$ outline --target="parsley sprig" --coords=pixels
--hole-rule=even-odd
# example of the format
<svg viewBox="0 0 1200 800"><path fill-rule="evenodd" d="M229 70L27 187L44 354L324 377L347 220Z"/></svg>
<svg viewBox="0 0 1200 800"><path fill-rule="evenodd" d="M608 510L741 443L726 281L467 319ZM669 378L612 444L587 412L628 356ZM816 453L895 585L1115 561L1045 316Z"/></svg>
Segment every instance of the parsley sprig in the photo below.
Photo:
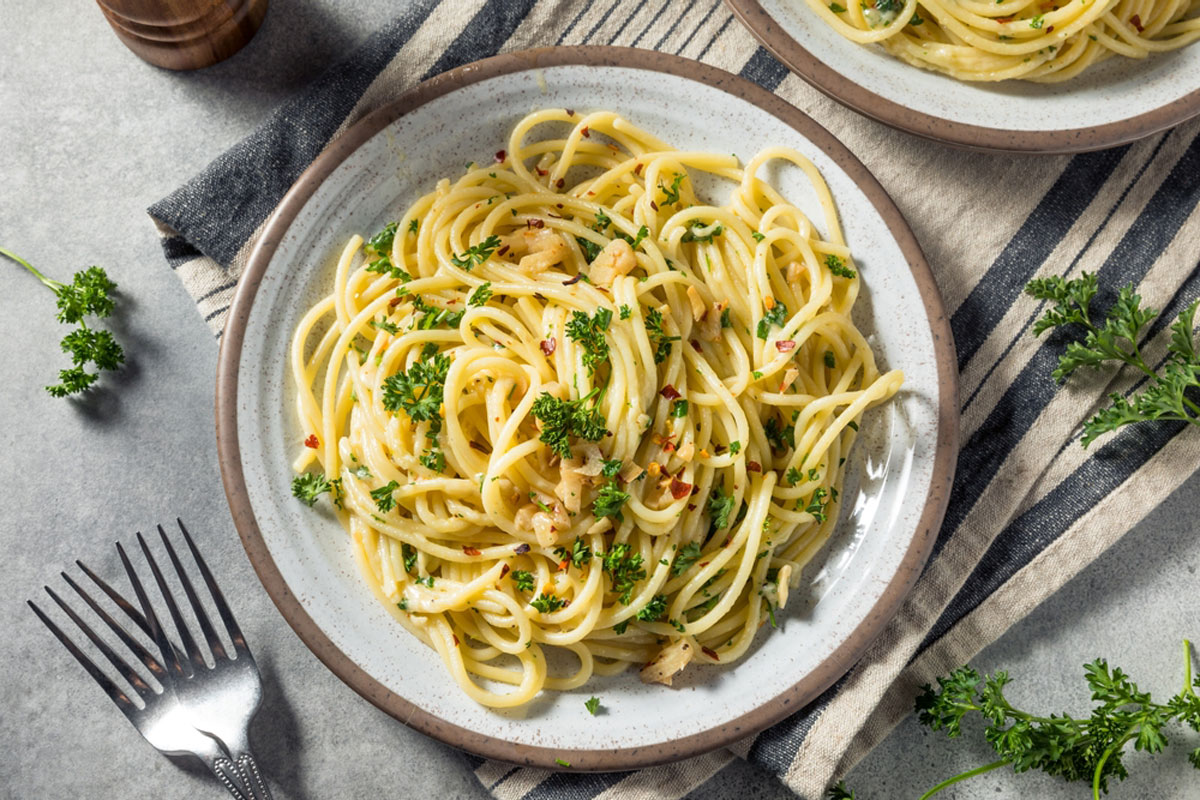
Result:
<svg viewBox="0 0 1200 800"><path fill-rule="evenodd" d="M574 311L565 326L566 335L583 349L582 361L590 376L594 373L596 368L609 359L610 351L604 332L609 328L612 317L612 310L600 308L591 316L581 311Z"/></svg>
<svg viewBox="0 0 1200 800"><path fill-rule="evenodd" d="M639 553L632 553L629 543L617 543L610 548L609 552L603 555L603 570L609 574L612 582L612 591L619 593L619 600L625 606L631 602L635 583L646 578L646 572L643 563L643 556Z"/></svg>
<svg viewBox="0 0 1200 800"><path fill-rule="evenodd" d="M600 389L596 388L577 401L564 401L548 393L542 393L534 402L530 413L541 422L541 432L539 439L564 459L573 457L568 438L573 436L597 442L608 434L605 418L598 410ZM597 401L592 405L587 405L594 397Z"/></svg>
<svg viewBox="0 0 1200 800"><path fill-rule="evenodd" d="M661 363L669 357L672 349L672 343L680 340L681 336L668 336L663 328L664 322L663 314L657 309L651 309L646 312L644 325L650 342L655 347L654 356L655 365Z"/></svg>
<svg viewBox="0 0 1200 800"><path fill-rule="evenodd" d="M453 265L470 271L476 266L485 262L501 244L500 238L495 235L491 235L478 244L469 247L465 253L452 256L450 260Z"/></svg>
<svg viewBox="0 0 1200 800"><path fill-rule="evenodd" d="M1091 783L1094 800L1108 791L1108 778L1126 779L1128 772L1121 759L1131 741L1135 750L1152 754L1161 752L1168 743L1163 729L1174 720L1200 733L1200 677L1193 676L1189 641L1183 641L1185 676L1182 690L1164 703L1155 703L1150 693L1141 690L1119 667L1111 667L1103 658L1084 665L1084 676L1096 705L1086 719L1062 715L1037 716L1012 706L1003 690L1012 681L1004 670L984 676L966 665L939 679L937 690L926 684L915 703L920 722L934 730L944 730L951 739L960 735L963 718L977 712L989 722L984 736L1000 758L940 782L920 798L926 800L955 783L1009 765L1018 773L1036 769L1069 782L1080 781ZM830 800L850 800L856 796L840 783L826 793ZM1187 754L1191 765L1200 770L1200 746Z"/></svg>
<svg viewBox="0 0 1200 800"><path fill-rule="evenodd" d="M1079 278L1068 281L1060 277L1037 279L1026 285L1026 293L1054 304L1032 328L1035 336L1054 328L1081 328L1085 338L1069 343L1052 375L1055 380L1063 382L1082 366L1098 370L1110 363L1134 367L1147 377L1146 388L1128 397L1115 393L1109 395L1110 406L1101 409L1085 423L1082 443L1085 448L1101 435L1127 424L1151 420L1177 420L1200 426L1200 359L1193 336L1198 301L1183 309L1171 327L1172 335L1161 371L1157 372L1145 361L1138 341L1158 311L1141 307L1141 299L1131 285L1121 288L1114 304L1098 325L1091 304L1098 291L1097 276L1085 273Z"/></svg>
<svg viewBox="0 0 1200 800"><path fill-rule="evenodd" d="M124 352L110 331L88 327L84 317L108 318L116 307L111 293L118 287L101 267L93 266L75 273L70 285L48 278L24 259L1 248L0 253L24 267L55 293L59 323L79 325L61 340L61 349L71 356L72 366L59 371L60 383L45 387L53 397L63 397L83 392L91 387L99 378L99 372L116 370L125 360ZM94 366L97 372L89 372L89 365Z"/></svg>

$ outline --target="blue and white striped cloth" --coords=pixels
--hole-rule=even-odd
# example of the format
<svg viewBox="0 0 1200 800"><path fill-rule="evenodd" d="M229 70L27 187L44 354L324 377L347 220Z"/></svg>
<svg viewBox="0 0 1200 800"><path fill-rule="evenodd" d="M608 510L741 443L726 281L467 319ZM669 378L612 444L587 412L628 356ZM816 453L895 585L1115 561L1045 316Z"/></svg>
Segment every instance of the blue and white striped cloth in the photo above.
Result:
<svg viewBox="0 0 1200 800"><path fill-rule="evenodd" d="M1137 283L1148 304L1165 309L1144 343L1148 359L1162 358L1169 333L1165 326L1184 304L1200 296L1200 124L1190 124L1134 144L1090 154L1050 157L990 156L957 151L890 130L841 107L786 71L714 0L418 0L337 66L273 114L259 130L214 161L202 174L151 208L169 261L218 337L241 270L266 218L291 184L337 133L418 82L453 67L502 52L543 45L612 44L657 49L704 61L757 82L813 116L861 158L888 190L912 226L931 263L952 319L961 375L963 447L948 512L930 564L897 617L854 669L807 708L770 729L713 754L644 771L573 776L473 759L477 778L498 798L669 798L682 796L739 756L775 774L802 797L813 799L885 736L910 707L916 687L970 659L1118 539L1200 465L1200 437L1171 423L1124 429L1084 450L1078 443L1081 423L1105 394L1137 388L1132 377L1083 376L1062 390L1050 378L1063 341L1029 334L1040 307L1021 290L1033 276L1099 273L1102 306L1123 283Z"/></svg>

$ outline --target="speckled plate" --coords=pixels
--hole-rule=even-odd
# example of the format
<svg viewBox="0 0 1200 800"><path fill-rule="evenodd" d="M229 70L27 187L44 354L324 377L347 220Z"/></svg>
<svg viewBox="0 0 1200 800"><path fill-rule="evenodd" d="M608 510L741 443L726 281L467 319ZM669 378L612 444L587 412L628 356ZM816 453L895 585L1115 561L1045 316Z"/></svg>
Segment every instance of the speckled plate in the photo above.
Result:
<svg viewBox="0 0 1200 800"><path fill-rule="evenodd" d="M1143 59L1111 58L1060 84L1039 84L1013 80L997 83L965 82L904 63L878 46L865 46L849 41L813 13L803 0L724 0L729 7L773 55L814 87L858 112L905 131L950 144L979 150L1039 153L1070 153L1113 147L1162 131L1200 114L1200 47L1194 45Z"/></svg>
<svg viewBox="0 0 1200 800"><path fill-rule="evenodd" d="M407 725L455 746L500 760L558 768L558 758L579 770L630 769L695 755L764 728L799 708L843 675L894 614L926 560L944 511L957 448L956 376L951 335L934 281L910 230L884 191L855 157L801 112L741 78L673 56L618 48L552 48L497 57L442 74L356 124L326 150L290 191L267 224L240 284L223 340L217 382L217 438L224 483L236 525L260 578L287 620L318 657L351 687ZM295 394L287 368L288 343L300 315L331 286L333 263L350 233L375 231L442 176L461 173L464 163L486 159L503 147L512 125L528 111L544 106L615 110L679 147L733 152L746 158L763 146L784 144L806 152L828 180L866 286L860 302L862 324L884 364L904 369L908 380L899 398L865 418L836 536L805 574L777 630L764 630L747 658L733 666L690 668L673 688L640 684L635 673L594 680L575 693L546 693L521 711L497 712L472 703L447 674L438 656L396 624L362 581L343 528L331 515L307 507L290 497L290 465L305 435L294 420ZM822 216L799 170L781 167L773 179L816 220ZM606 713L590 718L582 704L592 693L601 697Z"/></svg>

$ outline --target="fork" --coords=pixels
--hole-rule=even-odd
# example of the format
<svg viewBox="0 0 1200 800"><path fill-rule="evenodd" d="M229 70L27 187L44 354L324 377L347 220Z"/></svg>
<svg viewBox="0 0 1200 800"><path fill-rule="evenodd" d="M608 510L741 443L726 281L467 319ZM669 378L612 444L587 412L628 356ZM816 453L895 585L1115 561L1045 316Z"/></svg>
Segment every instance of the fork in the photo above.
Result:
<svg viewBox="0 0 1200 800"><path fill-rule="evenodd" d="M45 591L132 688L136 700L105 673L31 600L27 602L33 611L110 697L150 744L166 755L199 757L228 791L239 800L271 800L270 792L249 749L248 726L261 702L262 693L259 672L240 629L213 576L182 521L176 520L233 648L232 655L224 647L162 525L156 527L213 659L209 666L143 536L137 533L138 541L175 628L181 648L173 644L155 612L147 592L120 542L116 546L141 611L79 560L77 566L155 644L159 652L156 658L65 571L61 576L127 649L124 657L90 627L69 604L47 585ZM153 683L130 664L134 659L146 668Z"/></svg>

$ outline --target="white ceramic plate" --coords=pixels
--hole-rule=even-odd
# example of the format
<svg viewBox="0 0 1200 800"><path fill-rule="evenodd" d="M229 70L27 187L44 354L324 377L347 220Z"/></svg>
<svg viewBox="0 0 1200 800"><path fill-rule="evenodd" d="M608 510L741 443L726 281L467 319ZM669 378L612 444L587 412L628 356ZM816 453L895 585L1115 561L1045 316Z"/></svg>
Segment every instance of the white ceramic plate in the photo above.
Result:
<svg viewBox="0 0 1200 800"><path fill-rule="evenodd" d="M892 615L922 567L942 517L957 447L956 379L950 334L931 275L908 228L881 188L852 155L800 112L740 78L671 56L616 48L552 48L489 59L436 78L353 127L318 159L276 210L242 280L223 341L218 378L218 442L225 486L239 531L266 588L301 637L348 684L408 725L455 745L493 758L556 768L558 758L578 769L625 769L682 758L728 743L794 712L843 674ZM338 520L291 498L289 466L304 435L296 422L286 352L298 317L331 286L333 263L350 233L372 233L441 178L502 149L511 126L528 111L546 106L615 110L677 146L736 153L745 158L768 144L789 144L810 156L827 179L845 222L846 235L865 281L861 323L870 332L882 363L905 370L907 384L898 399L867 417L843 507L848 510L831 545L808 570L778 631L764 632L748 657L732 667L690 669L675 688L642 685L635 674L595 679L576 693L547 693L523 710L502 713L479 706L463 695L434 652L413 638L379 605L360 575ZM815 199L798 172L779 172L782 191L820 219ZM582 702L593 693L601 697L607 713L587 718Z"/></svg>
<svg viewBox="0 0 1200 800"><path fill-rule="evenodd" d="M877 46L864 46L847 40L812 12L803 0L725 0L727 4L768 50L811 85L859 112L906 131L951 144L985 150L1036 152L1078 152L1124 144L1178 124L1200 113L1200 47L1192 46L1142 59L1112 58L1085 71L1080 77L1058 84L1038 84L1016 80L997 83L966 82L907 64Z"/></svg>

